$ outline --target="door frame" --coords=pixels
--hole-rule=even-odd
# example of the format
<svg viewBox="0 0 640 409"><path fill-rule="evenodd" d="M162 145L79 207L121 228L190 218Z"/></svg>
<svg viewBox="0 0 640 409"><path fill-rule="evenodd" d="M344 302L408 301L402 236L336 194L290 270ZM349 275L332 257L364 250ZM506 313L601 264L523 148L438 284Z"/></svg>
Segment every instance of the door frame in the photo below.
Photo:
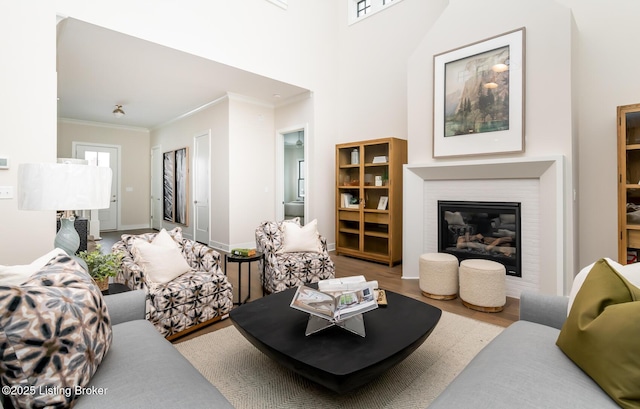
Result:
<svg viewBox="0 0 640 409"><path fill-rule="evenodd" d="M161 145L155 145L151 147L150 152L151 159L150 162L150 217L149 224L152 229L155 229L153 221L154 210L153 195L153 187L154 183L158 183L160 185L158 190L162 191L162 170L157 180L154 180L154 160L160 160L160 168L162 169L162 149ZM163 226L163 221L161 216L159 219L159 230L161 230ZM157 151L159 153L158 158L154 158L154 151ZM162 211L160 213L162 216Z"/></svg>
<svg viewBox="0 0 640 409"><path fill-rule="evenodd" d="M311 159L309 153L310 136L308 123L297 125L289 127L278 129L275 136L276 144L275 167L276 171L275 188L275 216L278 221L284 219L284 164L285 154L284 135L295 132L303 131L304 135L304 144L303 148L304 162L304 190L305 194L304 201L304 218L305 222L310 220L309 215L309 205L311 201L312 193L311 193L309 180L311 179L309 171Z"/></svg>
<svg viewBox="0 0 640 409"><path fill-rule="evenodd" d="M74 157L75 159L77 147L79 145L91 146L105 148L112 148L116 149L117 153L117 159L116 163L117 171L118 175L117 180L113 180L112 183L116 183L116 190L118 198L116 208L116 230L121 230L121 213L122 195L121 186L122 170L121 172L122 152L121 145L116 145L99 143L78 141L72 141L72 157ZM102 232L102 225L101 230Z"/></svg>
<svg viewBox="0 0 640 409"><path fill-rule="evenodd" d="M207 201L208 215L207 238L206 245L209 246L211 239L211 214L212 184L212 174L211 151L212 139L211 130L209 129L196 133L193 137L193 150L191 167L194 171L191 173L192 193L193 191L191 207L192 205L193 223L193 240L197 241L198 212L196 210L195 199L196 201L196 169L195 162L197 158L197 144L196 142L198 138L206 137L208 140L208 150L207 154L208 168L207 167L208 184Z"/></svg>

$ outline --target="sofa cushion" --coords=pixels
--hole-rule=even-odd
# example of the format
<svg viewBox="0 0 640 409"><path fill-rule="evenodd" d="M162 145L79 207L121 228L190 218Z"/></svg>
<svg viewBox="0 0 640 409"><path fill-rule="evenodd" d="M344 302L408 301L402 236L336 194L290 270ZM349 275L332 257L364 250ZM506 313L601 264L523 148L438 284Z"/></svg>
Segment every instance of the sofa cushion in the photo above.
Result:
<svg viewBox="0 0 640 409"><path fill-rule="evenodd" d="M311 252L322 253L322 246L317 228L317 220L314 219L304 226L300 226L294 223L281 223L282 235L282 245L277 251L281 253L300 252Z"/></svg>
<svg viewBox="0 0 640 409"><path fill-rule="evenodd" d="M15 407L57 407L68 406L78 397L76 387L86 387L106 354L113 339L108 312L99 289L83 268L66 254L53 259L21 286L0 286L0 336L0 378L4 386L31 388L27 394L8 394Z"/></svg>
<svg viewBox="0 0 640 409"><path fill-rule="evenodd" d="M555 344L560 330L548 326L525 321L517 321L507 328L473 358L467 366L429 406L429 409L471 408L476 409L487 409L594 408L602 409L619 407L596 383L568 358L561 351Z"/></svg>
<svg viewBox="0 0 640 409"><path fill-rule="evenodd" d="M74 409L93 408L152 408L157 409L172 408L233 408L226 398L210 383L166 340L158 332L151 323L145 320L134 320L113 326L114 340L112 347L90 383L88 387L103 388L104 394L87 395L78 400Z"/></svg>
<svg viewBox="0 0 640 409"><path fill-rule="evenodd" d="M59 255L66 255L65 251L56 247L55 249L39 257L28 265L0 266L0 285L17 285L21 284L31 277L34 274L45 266L50 260Z"/></svg>
<svg viewBox="0 0 640 409"><path fill-rule="evenodd" d="M631 284L605 260L601 258L591 269L575 298L573 305L556 343L566 355L570 358L590 376L622 407L640 407L640 348L640 333L640 289Z"/></svg>

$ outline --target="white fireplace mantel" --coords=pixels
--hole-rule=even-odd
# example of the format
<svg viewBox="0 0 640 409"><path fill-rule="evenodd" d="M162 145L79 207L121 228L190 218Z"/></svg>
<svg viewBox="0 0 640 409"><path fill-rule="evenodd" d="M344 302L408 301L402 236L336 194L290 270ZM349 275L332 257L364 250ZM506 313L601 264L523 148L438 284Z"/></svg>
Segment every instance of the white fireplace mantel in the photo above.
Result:
<svg viewBox="0 0 640 409"><path fill-rule="evenodd" d="M562 295L566 294L573 279L573 257L567 255L573 254L573 237L571 223L566 222L572 218L572 207L566 205L572 201L573 189L564 189L571 185L570 178L566 173L565 158L561 155L551 156L436 162L421 164L408 164L404 166L403 181L403 279L419 279L419 255L428 252L437 252L437 248L428 248L426 235L437 235L437 226L425 226L425 210L428 206L428 181L476 181L490 185L490 181L510 179L534 179L538 181L539 193L538 202L540 235L538 261L536 275L535 290L542 293Z"/></svg>

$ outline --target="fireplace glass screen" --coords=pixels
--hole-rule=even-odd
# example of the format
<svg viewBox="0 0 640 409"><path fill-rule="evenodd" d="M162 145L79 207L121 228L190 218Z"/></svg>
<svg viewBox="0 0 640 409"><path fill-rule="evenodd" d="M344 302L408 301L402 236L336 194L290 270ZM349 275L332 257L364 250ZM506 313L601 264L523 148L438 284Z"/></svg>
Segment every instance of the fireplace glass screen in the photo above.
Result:
<svg viewBox="0 0 640 409"><path fill-rule="evenodd" d="M504 265L507 275L521 277L520 203L505 202L438 201L438 211L439 233L438 245L439 251L455 255L459 261L472 258L489 260L498 262Z"/></svg>

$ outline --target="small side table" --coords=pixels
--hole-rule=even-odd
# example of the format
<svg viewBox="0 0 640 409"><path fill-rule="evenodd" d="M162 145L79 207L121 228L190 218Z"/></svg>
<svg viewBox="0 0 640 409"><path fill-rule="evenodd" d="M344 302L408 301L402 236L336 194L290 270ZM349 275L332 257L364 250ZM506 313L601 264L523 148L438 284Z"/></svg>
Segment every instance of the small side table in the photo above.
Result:
<svg viewBox="0 0 640 409"><path fill-rule="evenodd" d="M263 260L263 253L256 252L256 254L248 257L230 254L225 254L224 267L224 272L227 276L227 262L233 262L238 263L238 302L233 304L238 305L245 304L249 299L251 295L251 262ZM244 262L248 263L248 295L243 301L241 295L242 289L242 263L246 263Z"/></svg>
<svg viewBox="0 0 640 409"><path fill-rule="evenodd" d="M127 285L120 283L110 283L108 289L102 291L103 296L104 295L111 295L129 291L131 291L131 290Z"/></svg>

